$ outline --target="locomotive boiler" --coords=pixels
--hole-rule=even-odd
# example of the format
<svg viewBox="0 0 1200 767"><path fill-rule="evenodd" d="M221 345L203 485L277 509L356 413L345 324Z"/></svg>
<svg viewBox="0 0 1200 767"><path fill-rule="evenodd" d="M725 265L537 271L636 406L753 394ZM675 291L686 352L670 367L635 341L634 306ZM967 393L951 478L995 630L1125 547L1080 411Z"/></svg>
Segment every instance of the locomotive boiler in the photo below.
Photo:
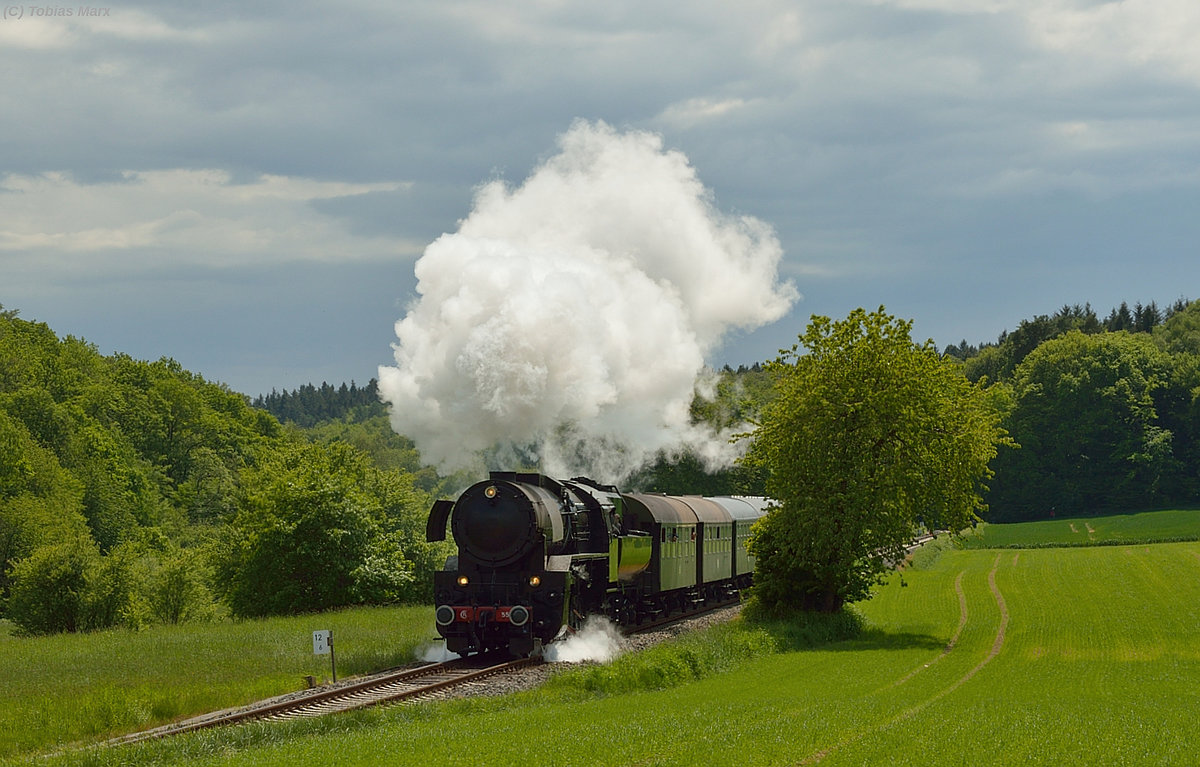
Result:
<svg viewBox="0 0 1200 767"><path fill-rule="evenodd" d="M435 621L449 651L464 655L502 648L517 657L537 653L563 631L578 628L589 615L602 614L621 624L633 624L712 603L734 600L751 581L754 561L745 549L751 524L765 511L766 498L671 496L655 494L627 494L585 478L560 480L533 473L493 472L488 479L468 487L457 499L436 501L427 522L427 540L444 541L448 525L459 550L434 577Z"/></svg>

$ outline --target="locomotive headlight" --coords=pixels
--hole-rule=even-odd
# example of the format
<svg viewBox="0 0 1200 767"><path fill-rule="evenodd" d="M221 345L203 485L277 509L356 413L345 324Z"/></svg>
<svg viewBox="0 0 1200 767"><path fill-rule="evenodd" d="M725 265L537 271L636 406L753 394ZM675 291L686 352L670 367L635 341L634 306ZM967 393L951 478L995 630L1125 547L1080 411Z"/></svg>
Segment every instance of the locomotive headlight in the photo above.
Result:
<svg viewBox="0 0 1200 767"><path fill-rule="evenodd" d="M540 585L541 581L540 577L537 575L531 575L528 581L529 586L536 588Z"/></svg>
<svg viewBox="0 0 1200 767"><path fill-rule="evenodd" d="M468 576L464 575L459 575L457 579L457 584L463 587L467 586L470 582Z"/></svg>
<svg viewBox="0 0 1200 767"><path fill-rule="evenodd" d="M498 492L496 486L488 486L484 491L485 497L489 499L494 499L497 495Z"/></svg>

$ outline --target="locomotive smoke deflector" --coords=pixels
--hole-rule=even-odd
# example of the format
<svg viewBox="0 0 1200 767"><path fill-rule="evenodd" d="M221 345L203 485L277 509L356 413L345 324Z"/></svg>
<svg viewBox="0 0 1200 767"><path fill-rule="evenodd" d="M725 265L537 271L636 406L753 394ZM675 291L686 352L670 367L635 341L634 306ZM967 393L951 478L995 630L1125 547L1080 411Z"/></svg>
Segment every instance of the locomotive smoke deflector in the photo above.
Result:
<svg viewBox="0 0 1200 767"><path fill-rule="evenodd" d="M454 501L442 499L435 502L431 510L427 523L426 542L439 542L445 540L447 521L454 506Z"/></svg>

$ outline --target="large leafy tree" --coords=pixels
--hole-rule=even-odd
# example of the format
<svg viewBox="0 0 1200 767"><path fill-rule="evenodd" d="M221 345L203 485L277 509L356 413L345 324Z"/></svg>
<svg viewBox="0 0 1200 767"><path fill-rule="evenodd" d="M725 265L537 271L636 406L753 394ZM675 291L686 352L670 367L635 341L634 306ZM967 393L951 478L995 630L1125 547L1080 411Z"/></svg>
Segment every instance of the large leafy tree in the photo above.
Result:
<svg viewBox="0 0 1200 767"><path fill-rule="evenodd" d="M958 531L971 523L983 506L980 494L998 445L1006 441L998 410L987 390L968 381L957 366L939 357L930 341L918 346L910 338L911 323L891 317L882 308L870 314L859 308L841 322L815 316L797 344L769 366L777 376L777 397L764 408L758 429L753 433L747 459L766 471L766 490L777 504L756 526L749 547L757 559L755 596L766 610L799 609L832 612L849 602L869 597L870 589L899 558L919 525Z"/></svg>

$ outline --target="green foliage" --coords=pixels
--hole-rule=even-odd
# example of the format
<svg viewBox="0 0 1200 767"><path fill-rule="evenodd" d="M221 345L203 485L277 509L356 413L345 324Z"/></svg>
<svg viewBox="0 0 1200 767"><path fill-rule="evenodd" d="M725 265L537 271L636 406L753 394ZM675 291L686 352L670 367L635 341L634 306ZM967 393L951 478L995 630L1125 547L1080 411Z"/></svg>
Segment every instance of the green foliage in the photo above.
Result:
<svg viewBox="0 0 1200 767"><path fill-rule="evenodd" d="M344 382L337 388L324 381L319 388L310 383L300 387L294 391L272 392L268 395L259 395L253 402L254 406L268 411L280 421L293 423L304 428L313 427L323 422L343 420L355 422L386 415L386 410L378 394L377 380L372 379L367 386L360 388L352 381L348 387Z"/></svg>
<svg viewBox="0 0 1200 767"><path fill-rule="evenodd" d="M1100 321L1090 305L1065 305L1052 315L1039 315L1030 320L1022 320L1015 331L1002 333L996 344L985 344L980 348L967 345L965 339L961 345L948 346L945 352L964 361L964 372L971 381L978 381L985 377L991 381L1008 380L1028 355L1041 344L1073 331L1091 335L1099 333L1123 331L1160 334L1162 324L1187 310L1189 304L1181 299L1164 312L1153 301L1146 305L1137 303L1132 311L1124 301L1119 308L1114 308L1105 321Z"/></svg>
<svg viewBox="0 0 1200 767"><path fill-rule="evenodd" d="M13 565L9 616L23 634L35 635L65 631L94 631L122 625L135 630L153 623L177 623L185 619L205 619L217 613L197 552L182 550L162 536L146 531L103 555L85 533L74 539L43 545Z"/></svg>
<svg viewBox="0 0 1200 767"><path fill-rule="evenodd" d="M369 465L364 455L341 442L327 445L295 442L279 447L246 472L242 482L246 492L237 517L223 535L220 547L214 552L219 586L236 615L255 616L314 610L359 603L399 601L413 594L413 562L408 558L410 549L419 557L427 552L414 544L417 532L415 506L422 498L412 491L411 478L381 472Z"/></svg>
<svg viewBox="0 0 1200 767"><path fill-rule="evenodd" d="M968 358L963 371L971 381L979 381L985 376L991 381L1007 380L1026 356L1044 342L1072 331L1095 335L1105 329L1090 306L1065 305L1053 315L1039 315L1030 320L1023 320L1013 332L1004 334L996 346L986 347L976 356Z"/></svg>
<svg viewBox="0 0 1200 767"><path fill-rule="evenodd" d="M314 440L328 443L344 442L367 454L378 468L412 474L415 488L435 497L448 495L462 487L462 477L443 478L431 467L422 465L419 453L411 439L394 432L386 414L377 414L359 418L357 411L343 420L324 421L304 432Z"/></svg>
<svg viewBox="0 0 1200 767"><path fill-rule="evenodd" d="M735 371L727 367L705 379L703 385L697 387L690 410L692 423L704 425L717 435L743 431L756 423L763 408L774 396L775 371L756 365L750 368L742 367ZM693 451L686 450L675 454L660 453L653 462L635 473L625 484L630 488L645 492L658 492L670 494L734 495L764 495L764 474L753 464L739 464L725 469L713 469Z"/></svg>
<svg viewBox="0 0 1200 767"><path fill-rule="evenodd" d="M10 417L0 405L0 475L4 475L0 487L0 605L8 593L11 581L11 570L14 562L29 556L36 548L59 541L75 541L88 536L87 524L82 512L82 487L61 465L53 452L39 445L28 432L23 423Z"/></svg>
<svg viewBox="0 0 1200 767"><path fill-rule="evenodd" d="M88 624L89 600L89 575L100 558L99 553L89 539L78 539L40 547L28 557L17 562L12 569L12 584L8 607L8 616L27 634L46 634L64 631L75 631L83 628Z"/></svg>
<svg viewBox="0 0 1200 767"><path fill-rule="evenodd" d="M711 470L694 452L686 451L677 455L660 454L654 463L647 466L632 476L625 484L640 491L678 495L697 494L706 496L729 495L763 495L765 491L762 473L755 466L739 464L727 469Z"/></svg>
<svg viewBox="0 0 1200 767"><path fill-rule="evenodd" d="M202 620L214 616L217 610L208 586L203 564L197 552L182 550L173 550L170 554L154 562L154 567L145 582L147 606L154 622L172 625L191 620Z"/></svg>
<svg viewBox="0 0 1200 767"><path fill-rule="evenodd" d="M1200 300L1194 301L1175 312L1162 325L1155 328L1152 334L1157 344L1169 353L1178 354L1200 355Z"/></svg>
<svg viewBox="0 0 1200 767"><path fill-rule="evenodd" d="M749 548L757 558L755 596L767 612L795 608L835 612L846 602L863 600L893 562L902 560L904 547L919 525L958 530L969 524L982 507L981 482L988 474L988 464L1005 438L998 424L1000 416L985 389L966 380L956 365L939 358L930 343L918 346L910 338L911 323L893 318L881 308L871 315L859 308L842 322L815 316L798 344L770 366L778 374L778 397L764 408L760 426L753 436L747 460L767 471L766 491L779 505L756 524Z"/></svg>
<svg viewBox="0 0 1200 767"><path fill-rule="evenodd" d="M140 629L153 624L208 619L222 613L211 596L219 566L221 592L241 616L338 605L426 598L430 573L444 562L446 547L422 539L427 498L417 487L440 490L443 479L421 466L412 442L391 433L382 414L360 422L380 409L374 389L322 387L321 393L354 398L361 411L315 436L330 445L306 447L306 434L284 430L270 414L250 407L245 397L184 370L175 360L141 361L122 354L104 357L82 340L58 337L43 324L22 321L13 310L0 312L0 604L28 632L92 630L117 625ZM56 618L38 607L42 590L45 604L66 604ZM387 471L371 466L367 449Z"/></svg>
<svg viewBox="0 0 1200 767"><path fill-rule="evenodd" d="M1008 424L1010 432L1023 449L1003 455L998 462L990 500L996 510L995 519L1017 519L1051 515L1074 515L1121 508L1150 506L1169 500L1182 468L1173 451L1174 436L1160 418L1156 401L1171 389L1171 360L1146 335L1121 332L1088 336L1075 331L1042 344L1018 367L1013 382L1015 408Z"/></svg>
<svg viewBox="0 0 1200 767"><path fill-rule="evenodd" d="M85 595L86 612L83 628L91 630L103 629L126 623L136 623L135 611L137 602L135 596L140 582L136 571L137 559L133 546L124 545L97 559L88 570Z"/></svg>

